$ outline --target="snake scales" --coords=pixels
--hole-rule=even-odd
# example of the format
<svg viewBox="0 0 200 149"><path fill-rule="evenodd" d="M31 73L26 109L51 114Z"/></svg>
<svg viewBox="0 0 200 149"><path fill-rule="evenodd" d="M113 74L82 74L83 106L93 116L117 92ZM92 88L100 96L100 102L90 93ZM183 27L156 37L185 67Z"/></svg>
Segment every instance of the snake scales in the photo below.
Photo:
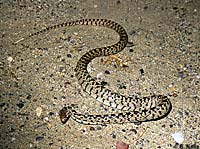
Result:
<svg viewBox="0 0 200 149"><path fill-rule="evenodd" d="M62 123L66 123L70 117L74 120L80 123L85 124L101 124L120 123L135 122L133 123L141 122L157 120L162 118L168 115L171 110L172 105L170 101L167 96L161 95L153 95L145 97L133 96L129 96L127 97L118 93L116 93L108 89L103 86L95 79L91 77L87 70L87 66L94 58L102 56L106 56L110 55L115 54L121 51L127 46L128 42L128 36L125 30L122 26L117 23L110 20L104 19L83 19L79 20L71 21L66 22L56 25L48 27L47 28L29 35L28 38L45 32L49 30L61 27L69 26L82 25L89 25L106 27L112 29L118 33L120 38L118 42L112 45L104 47L92 49L87 52L81 57L77 63L75 70L75 74L77 78L79 83L82 87L84 91L101 103L107 106L117 109L122 112L100 115L93 115L77 113L73 106L69 105L65 107L59 112L60 118Z"/></svg>

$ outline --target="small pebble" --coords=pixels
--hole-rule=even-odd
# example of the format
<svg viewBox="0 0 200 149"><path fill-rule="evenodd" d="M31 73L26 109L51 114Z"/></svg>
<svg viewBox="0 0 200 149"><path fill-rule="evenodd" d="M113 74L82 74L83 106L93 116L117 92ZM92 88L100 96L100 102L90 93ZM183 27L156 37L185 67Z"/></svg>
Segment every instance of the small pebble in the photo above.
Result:
<svg viewBox="0 0 200 149"><path fill-rule="evenodd" d="M137 33L135 32L137 31L133 30L128 33L131 35L135 35Z"/></svg>
<svg viewBox="0 0 200 149"><path fill-rule="evenodd" d="M184 141L184 134L181 132L177 132L171 135L174 139L175 141L176 142L180 144Z"/></svg>
<svg viewBox="0 0 200 149"><path fill-rule="evenodd" d="M116 135L114 134L112 134L112 138L115 139L116 137Z"/></svg>
<svg viewBox="0 0 200 149"><path fill-rule="evenodd" d="M102 128L103 127L97 126L97 130L101 130Z"/></svg>
<svg viewBox="0 0 200 149"><path fill-rule="evenodd" d="M129 145L121 141L119 141L118 143L117 141L116 148L117 149L128 149L129 147Z"/></svg>
<svg viewBox="0 0 200 149"><path fill-rule="evenodd" d="M130 131L136 134L137 134L137 130L135 129L130 129Z"/></svg>
<svg viewBox="0 0 200 149"><path fill-rule="evenodd" d="M124 129L122 129L122 132L126 132L126 130Z"/></svg>
<svg viewBox="0 0 200 149"><path fill-rule="evenodd" d="M118 4L122 3L119 1L121 0L118 0L117 3Z"/></svg>
<svg viewBox="0 0 200 149"><path fill-rule="evenodd" d="M90 127L90 131L95 131L95 128L94 127Z"/></svg>
<svg viewBox="0 0 200 149"><path fill-rule="evenodd" d="M55 143L51 142L50 141L49 146L51 146Z"/></svg>
<svg viewBox="0 0 200 149"><path fill-rule="evenodd" d="M44 51L48 51L48 48L43 48Z"/></svg>
<svg viewBox="0 0 200 149"><path fill-rule="evenodd" d="M49 112L50 117L51 116L55 114L53 112Z"/></svg>
<svg viewBox="0 0 200 149"><path fill-rule="evenodd" d="M104 76L105 75L101 72L97 74L97 79L99 80L103 80Z"/></svg>
<svg viewBox="0 0 200 149"><path fill-rule="evenodd" d="M129 52L134 52L134 49L131 48L130 50L129 48Z"/></svg>
<svg viewBox="0 0 200 149"><path fill-rule="evenodd" d="M86 129L84 129L80 130L84 133L86 132Z"/></svg>
<svg viewBox="0 0 200 149"><path fill-rule="evenodd" d="M144 69L142 67L140 70L141 75L144 75Z"/></svg>
<svg viewBox="0 0 200 149"><path fill-rule="evenodd" d="M44 139L44 136L37 136L36 139L36 141L40 141Z"/></svg>
<svg viewBox="0 0 200 149"><path fill-rule="evenodd" d="M16 139L17 138L13 137L12 136L11 141L15 141Z"/></svg>
<svg viewBox="0 0 200 149"><path fill-rule="evenodd" d="M7 103L0 103L0 108L3 108L6 104Z"/></svg>
<svg viewBox="0 0 200 149"><path fill-rule="evenodd" d="M43 111L44 110L40 107L37 107L36 110L36 114L39 118L40 117Z"/></svg>
<svg viewBox="0 0 200 149"><path fill-rule="evenodd" d="M110 71L106 70L105 69L105 74L110 74Z"/></svg>
<svg viewBox="0 0 200 149"><path fill-rule="evenodd" d="M161 127L165 128L166 126L164 123Z"/></svg>
<svg viewBox="0 0 200 149"><path fill-rule="evenodd" d="M48 117L44 117L44 121L48 122L49 120L49 118Z"/></svg>
<svg viewBox="0 0 200 149"><path fill-rule="evenodd" d="M24 102L20 101L17 105L20 109L24 107Z"/></svg>
<svg viewBox="0 0 200 149"><path fill-rule="evenodd" d="M64 72L65 71L65 67L63 66L62 65L59 69L59 72Z"/></svg>
<svg viewBox="0 0 200 149"><path fill-rule="evenodd" d="M26 98L26 99L30 100L32 96L32 95L29 94Z"/></svg>
<svg viewBox="0 0 200 149"><path fill-rule="evenodd" d="M0 124L3 124L4 122L4 120L1 116L0 118Z"/></svg>
<svg viewBox="0 0 200 149"><path fill-rule="evenodd" d="M178 77L181 79L185 78L184 77L184 73L185 72L182 71L178 72Z"/></svg>
<svg viewBox="0 0 200 149"><path fill-rule="evenodd" d="M67 57L70 58L73 56L71 54L67 54Z"/></svg>
<svg viewBox="0 0 200 149"><path fill-rule="evenodd" d="M10 56L6 58L8 59L7 60L10 62L14 61L12 60L14 59Z"/></svg>

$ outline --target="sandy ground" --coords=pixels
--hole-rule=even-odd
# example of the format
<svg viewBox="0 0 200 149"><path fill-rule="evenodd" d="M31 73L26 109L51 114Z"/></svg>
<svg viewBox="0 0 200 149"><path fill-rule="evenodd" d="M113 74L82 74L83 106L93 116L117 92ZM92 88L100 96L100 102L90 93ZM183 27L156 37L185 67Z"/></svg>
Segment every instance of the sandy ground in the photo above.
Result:
<svg viewBox="0 0 200 149"><path fill-rule="evenodd" d="M1 112L0 123L0 149L8 148L19 149L35 148L78 149L114 149L118 140L128 143L131 149L152 149L191 148L199 148L200 144L200 55L200 0L176 0L172 1L158 0L106 0L102 1L92 0L82 0L78 1L68 0L52 1L42 0L32 1L24 0L18 1L0 1L1 22L0 29L1 40L0 73L0 108ZM94 59L90 65L90 71L93 77L99 77L104 80L109 88L126 95L137 93L143 95L148 95L152 93L173 94L171 101L173 105L171 113L165 118L159 121L144 123L137 125L130 123L121 125L115 124L104 126L88 126L77 123L71 119L63 126L59 120L58 111L66 104L76 104L78 112L87 113L109 113L110 109L105 107L83 92L74 76L74 68L80 56L89 49L109 45L117 41L118 37L114 31L105 28L93 27L80 27L62 28L22 41L17 46L12 43L30 34L49 26L69 20L75 20L81 18L104 18L111 19L119 23L126 29L130 41L134 42L134 47L127 48L117 55L121 62L109 61L108 57ZM184 141L179 145L171 135L178 132L183 134ZM119 66L126 63L127 67Z"/></svg>

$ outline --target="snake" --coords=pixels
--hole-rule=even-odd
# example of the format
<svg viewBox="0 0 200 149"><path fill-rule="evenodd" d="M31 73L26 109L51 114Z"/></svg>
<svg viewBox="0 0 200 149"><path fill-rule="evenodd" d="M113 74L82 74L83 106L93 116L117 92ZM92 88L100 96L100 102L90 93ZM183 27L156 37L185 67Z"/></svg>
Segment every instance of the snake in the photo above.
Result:
<svg viewBox="0 0 200 149"><path fill-rule="evenodd" d="M119 36L119 41L112 45L109 45L104 47L96 48L89 50L84 54L81 57L78 61L74 70L78 82L82 89L97 101L104 105L118 110L119 112L112 113L108 114L94 114L78 113L75 109L73 105L68 105L68 104L59 111L60 120L64 124L71 118L75 121L82 124L91 125L121 124L126 123L138 123L159 120L167 116L170 112L172 108L172 105L168 97L169 96L158 94L159 95L154 94L147 96L140 97L140 96L136 94L131 96L126 96L119 93L111 90L104 86L95 78L91 76L87 69L89 63L94 59L98 57L113 55L118 53L124 49L132 43L128 41L128 35L125 29L119 24L111 20L107 19L78 19L80 20L68 21L64 22L56 25L50 26L37 32L31 34L27 37L32 37L41 34L50 30L62 27L67 27L80 25L105 27L115 31Z"/></svg>

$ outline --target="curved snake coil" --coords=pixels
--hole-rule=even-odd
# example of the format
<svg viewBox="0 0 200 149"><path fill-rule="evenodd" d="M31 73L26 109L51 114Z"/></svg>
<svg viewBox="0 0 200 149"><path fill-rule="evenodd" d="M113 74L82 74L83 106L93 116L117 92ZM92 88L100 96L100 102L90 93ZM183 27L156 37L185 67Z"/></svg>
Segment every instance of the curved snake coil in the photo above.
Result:
<svg viewBox="0 0 200 149"><path fill-rule="evenodd" d="M63 124L67 122L70 117L74 120L80 123L85 124L101 124L120 123L135 122L133 123L142 122L156 120L160 119L168 115L171 110L172 105L170 101L167 96L161 95L153 95L145 97L131 96L127 97L118 93L112 91L108 89L103 86L95 79L91 77L87 70L87 66L94 58L102 56L106 56L115 54L123 50L127 46L128 42L128 36L125 30L122 26L117 23L110 20L104 19L82 19L80 20L70 21L55 25L29 35L28 38L45 32L49 30L61 27L69 26L82 25L89 25L106 27L112 29L118 33L120 38L118 42L112 45L104 47L92 49L87 52L81 57L77 63L75 70L75 74L77 78L79 83L82 87L84 91L101 103L112 108L117 109L122 112L103 115L91 115L78 113L74 110L73 106L69 105L63 108L59 113L61 121Z"/></svg>

